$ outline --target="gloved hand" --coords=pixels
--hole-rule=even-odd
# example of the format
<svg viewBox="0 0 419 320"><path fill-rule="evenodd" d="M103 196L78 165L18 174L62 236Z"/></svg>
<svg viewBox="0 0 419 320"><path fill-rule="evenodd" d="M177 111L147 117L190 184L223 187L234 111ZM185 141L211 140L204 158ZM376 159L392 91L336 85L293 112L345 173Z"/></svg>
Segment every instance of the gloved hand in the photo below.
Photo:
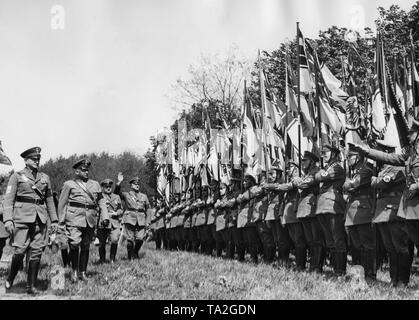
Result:
<svg viewBox="0 0 419 320"><path fill-rule="evenodd" d="M5 228L7 232L11 235L13 234L14 230L14 225L13 221L12 221L8 220L10 221L5 222Z"/></svg>

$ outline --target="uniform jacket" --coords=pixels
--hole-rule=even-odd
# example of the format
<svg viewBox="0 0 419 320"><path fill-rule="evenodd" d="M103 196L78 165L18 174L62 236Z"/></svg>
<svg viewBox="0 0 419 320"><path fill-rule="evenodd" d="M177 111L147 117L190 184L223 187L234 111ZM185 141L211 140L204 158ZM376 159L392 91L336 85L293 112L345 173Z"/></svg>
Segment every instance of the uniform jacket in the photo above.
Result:
<svg viewBox="0 0 419 320"><path fill-rule="evenodd" d="M352 172L352 179L347 179L344 185L344 189L349 195L346 207L346 211L345 226L350 226L362 224L371 223L374 215L374 194L371 185L373 174L373 168L371 164L365 161L357 165Z"/></svg>
<svg viewBox="0 0 419 320"><path fill-rule="evenodd" d="M92 228L96 227L99 219L100 225L103 220L109 220L109 216L106 205L106 201L103 199L101 187L97 181L88 179L85 185L86 187L94 197L96 202L93 202L86 192L73 180L69 180L64 183L60 196L58 207L58 213L61 221L65 221L65 224L69 226L82 227L88 226ZM80 208L67 205L70 201L88 205L99 205L94 209ZM99 215L99 209L100 211L100 218Z"/></svg>
<svg viewBox="0 0 419 320"><path fill-rule="evenodd" d="M267 193L267 203L266 214L264 218L265 221L280 220L280 212L282 205L284 193L283 192L269 191Z"/></svg>
<svg viewBox="0 0 419 320"><path fill-rule="evenodd" d="M227 208L227 204L228 198L226 193L221 199L217 199L220 200L214 204L215 209L216 213L216 219L215 223L216 227L216 231L220 231L226 229L227 227L228 214L229 208Z"/></svg>
<svg viewBox="0 0 419 320"><path fill-rule="evenodd" d="M267 220L271 220L272 216L276 218L272 220L280 220L282 224L293 223L298 222L296 215L298 203L298 190L291 178L291 182L285 183L279 183L267 184L272 185L275 190L274 192L276 195L271 202L268 207L267 214Z"/></svg>
<svg viewBox="0 0 419 320"><path fill-rule="evenodd" d="M372 149L369 150L367 157L381 162L385 164L389 164L395 166L405 166L405 172L407 184L401 199L399 208L397 214L400 217L409 220L419 220L419 193L418 191L413 195L409 197L407 193L409 181L415 183L419 183L419 155L415 148L411 146L409 153L404 154L388 153Z"/></svg>
<svg viewBox="0 0 419 320"><path fill-rule="evenodd" d="M233 190L227 194L227 201L225 201L225 205L226 209L225 213L225 217L227 224L227 228L232 228L237 226L237 222L238 214L239 214L240 204L236 202L237 196L241 194L240 190ZM217 212L217 216L218 218L218 214Z"/></svg>
<svg viewBox="0 0 419 320"><path fill-rule="evenodd" d="M252 193L252 197L254 200L254 204L252 222L258 222L264 220L267 212L268 204L268 198L267 193L263 191L261 187L257 186L254 188L250 189L254 191Z"/></svg>
<svg viewBox="0 0 419 320"><path fill-rule="evenodd" d="M317 197L319 193L319 182L315 180L315 175L319 172L319 168L316 166L311 169L303 176L301 181L298 183L293 182L294 185L300 189L298 208L297 211L297 218L314 217L316 212L317 202Z"/></svg>
<svg viewBox="0 0 419 320"><path fill-rule="evenodd" d="M207 208L208 212L207 219L207 225L213 225L215 222L216 218L216 214L217 214L215 209L214 206L216 200L216 196L214 195L208 199L207 202Z"/></svg>
<svg viewBox="0 0 419 320"><path fill-rule="evenodd" d="M109 220L110 222L107 228L118 229L120 228L120 221L122 217L123 213L122 206L122 202L119 195L112 193L108 195L109 194L102 193L102 195L105 201L109 216Z"/></svg>
<svg viewBox="0 0 419 320"><path fill-rule="evenodd" d="M0 238L8 238L9 235L5 228L3 221L3 215L4 211L3 206L4 197L1 193L0 196Z"/></svg>
<svg viewBox="0 0 419 320"><path fill-rule="evenodd" d="M30 170L26 168L18 172L12 174L9 180L3 203L4 210L3 217L3 222L12 221L16 223L34 223L37 216L43 224L46 224L49 216L51 222L58 222L57 214L52 195L50 179L46 173L38 172L35 178ZM35 186L42 194L44 198L44 204L39 204L19 202L17 201L16 197L22 197L41 200L40 196L34 191L31 186Z"/></svg>
<svg viewBox="0 0 419 320"><path fill-rule="evenodd" d="M162 207L163 208L159 208L156 212L154 220L151 220L154 222L154 226L155 230L159 230L165 228L165 220L166 208Z"/></svg>
<svg viewBox="0 0 419 320"><path fill-rule="evenodd" d="M384 165L377 177L373 177L371 185L376 190L377 196L375 214L373 220L374 223L380 223L398 220L397 214L402 194L406 186L405 168L398 166Z"/></svg>
<svg viewBox="0 0 419 320"><path fill-rule="evenodd" d="M257 187L259 186L254 186L242 192L243 201L240 203L240 207L237 219L237 228L240 228L254 226L253 215L254 205L255 201L254 196L254 191L259 188Z"/></svg>
<svg viewBox="0 0 419 320"><path fill-rule="evenodd" d="M317 202L316 214L324 214L328 213L337 214L344 214L345 210L345 201L343 197L343 192L342 188L346 178L344 169L338 162L334 162L326 167L324 170L321 170L315 174L314 179L320 183L320 190Z"/></svg>
<svg viewBox="0 0 419 320"><path fill-rule="evenodd" d="M146 226L146 214L147 210L150 206L147 195L140 192L136 193L136 192L132 190L128 192L121 192L121 188L117 185L114 192L119 195L124 202L125 206L125 210L123 216L123 222L134 226L138 224L140 226Z"/></svg>
<svg viewBox="0 0 419 320"><path fill-rule="evenodd" d="M208 217L208 208L206 204L206 200L201 199L197 202L196 206L197 206L196 212L197 211L196 215L195 226L199 227L200 226L206 225Z"/></svg>

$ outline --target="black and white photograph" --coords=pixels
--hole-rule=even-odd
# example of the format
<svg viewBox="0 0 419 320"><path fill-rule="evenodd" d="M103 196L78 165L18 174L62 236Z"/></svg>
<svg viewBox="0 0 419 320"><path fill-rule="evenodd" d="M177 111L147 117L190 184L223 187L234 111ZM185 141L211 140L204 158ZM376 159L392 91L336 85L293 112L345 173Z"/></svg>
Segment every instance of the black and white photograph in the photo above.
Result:
<svg viewBox="0 0 419 320"><path fill-rule="evenodd" d="M419 0L0 0L0 300L154 300L153 318L176 319L236 315L247 317L261 315L265 301L338 300L419 300Z"/></svg>

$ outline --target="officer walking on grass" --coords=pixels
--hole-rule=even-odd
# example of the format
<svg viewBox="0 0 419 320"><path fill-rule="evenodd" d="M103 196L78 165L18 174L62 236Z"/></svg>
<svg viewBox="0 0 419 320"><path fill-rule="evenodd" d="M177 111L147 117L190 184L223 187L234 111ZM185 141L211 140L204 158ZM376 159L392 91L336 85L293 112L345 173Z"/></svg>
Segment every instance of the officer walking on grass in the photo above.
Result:
<svg viewBox="0 0 419 320"><path fill-rule="evenodd" d="M109 220L110 222L108 226L98 226L97 234L99 241L99 252L100 262L102 263L106 262L106 243L109 236L111 244L110 251L110 261L115 262L119 238L120 236L120 220L122 217L122 203L119 195L112 193L113 180L109 179L106 179L101 182L102 191L102 195L105 200L110 219Z"/></svg>
<svg viewBox="0 0 419 320"><path fill-rule="evenodd" d="M139 177L134 177L129 181L131 190L128 192L121 192L121 184L124 178L121 172L119 174L114 193L119 195L125 204L125 211L123 217L123 221L127 237L127 245L128 259L139 258L138 253L143 243L145 237L146 221L146 214L147 210L150 206L148 198L145 194L140 192Z"/></svg>
<svg viewBox="0 0 419 320"><path fill-rule="evenodd" d="M38 293L35 287L39 270L41 257L43 251L47 243L48 236L47 231L47 224L48 216L51 221L51 231L56 232L58 219L53 200L50 180L47 174L38 171L41 154L41 148L35 147L22 152L21 156L25 162L25 168L12 174L9 180L4 200L4 210L3 219L5 228L12 238L12 244L14 251L10 268L5 284L6 290L10 289L21 265L25 254L29 248L29 259L26 290L30 294Z"/></svg>
<svg viewBox="0 0 419 320"><path fill-rule="evenodd" d="M79 276L82 281L87 281L86 271L89 257L89 247L94 234L95 227L99 224L101 226L107 226L109 223L109 216L105 200L98 182L88 178L91 164L90 160L86 159L80 159L73 166L75 176L73 180L69 180L64 183L60 196L58 207L58 214L60 218L60 223L64 223L66 227L66 232L70 247L70 258L72 266L71 282L77 282Z"/></svg>

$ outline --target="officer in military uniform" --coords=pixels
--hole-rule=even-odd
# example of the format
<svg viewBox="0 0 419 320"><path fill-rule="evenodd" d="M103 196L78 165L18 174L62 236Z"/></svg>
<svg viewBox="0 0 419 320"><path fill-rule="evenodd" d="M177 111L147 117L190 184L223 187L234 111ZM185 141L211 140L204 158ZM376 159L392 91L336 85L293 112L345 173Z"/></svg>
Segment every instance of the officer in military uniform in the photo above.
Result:
<svg viewBox="0 0 419 320"><path fill-rule="evenodd" d="M7 238L9 237L9 235L5 228L3 221L4 206L3 208L3 206L4 196L1 189L5 179L4 177L0 177L0 259L1 259L4 247L5 247Z"/></svg>
<svg viewBox="0 0 419 320"><path fill-rule="evenodd" d="M321 273L323 268L325 253L323 232L317 217L315 213L317 208L317 200L319 192L319 182L315 180L315 176L319 171L317 164L320 160L317 155L309 151L305 151L302 162L303 177L294 179L293 183L300 189L299 202L297 213L297 217L302 224L304 232L304 237L310 248L310 271Z"/></svg>
<svg viewBox="0 0 419 320"><path fill-rule="evenodd" d="M157 203L156 212L154 219L153 218L152 223L154 223L155 234L156 250L160 250L163 243L163 248L165 249L167 248L167 244L165 244L165 237L164 233L165 229L165 219L166 209L162 200L163 199L157 199Z"/></svg>
<svg viewBox="0 0 419 320"><path fill-rule="evenodd" d="M408 237L405 225L405 219L397 216L397 213L402 195L406 184L405 168L402 166L394 166L387 164L382 165L378 163L381 167L377 177L372 178L371 186L376 190L377 198L375 213L373 221L378 230L385 248L389 255L389 263L391 283L394 286L401 284L407 285L410 273L410 263L403 264L404 261L408 261L409 250L408 247ZM377 145L377 149L387 153L395 153L395 147L385 143L384 141L376 141Z"/></svg>
<svg viewBox="0 0 419 320"><path fill-rule="evenodd" d="M106 260L106 243L109 236L111 244L110 251L110 261L115 262L119 238L120 236L120 221L122 217L123 210L122 209L122 203L119 195L112 193L113 180L109 179L106 179L101 182L102 191L102 195L105 200L109 217L110 224L107 226L98 225L97 236L99 240L99 251L100 263L104 263Z"/></svg>
<svg viewBox="0 0 419 320"><path fill-rule="evenodd" d="M345 171L339 161L340 150L329 143L323 146L323 157L326 167L315 174L314 179L317 183L321 183L319 194L317 201L316 215L321 226L326 245L332 255L338 259L343 260L347 253L346 234L344 224L344 218L346 202L343 197L343 185L346 178ZM343 270L340 265L333 264L335 275L342 275ZM337 261L332 257L331 261Z"/></svg>
<svg viewBox="0 0 419 320"><path fill-rule="evenodd" d="M121 172L119 173L114 193L119 195L124 202L125 206L125 210L123 216L123 222L127 237L127 247L128 261L133 258L137 259L139 258L138 253L143 243L143 239L145 238L146 220L146 214L147 210L150 206L148 198L146 194L140 192L139 177L134 177L129 181L131 190L128 192L122 192L121 188L121 184L124 178Z"/></svg>
<svg viewBox="0 0 419 320"><path fill-rule="evenodd" d="M375 231L372 224L372 219L374 215L374 201L375 195L371 187L371 183L374 170L372 164L366 161L364 157L360 156L355 152L349 151L348 156L348 163L351 170L352 179L347 179L342 189L349 195L346 210L346 214L345 225L348 229L349 236L354 247L360 254L360 263L364 267L366 280L375 280L376 276L376 244ZM346 272L346 254L341 256L337 256L335 261L337 266L339 265L339 271Z"/></svg>
<svg viewBox="0 0 419 320"><path fill-rule="evenodd" d="M281 178L282 170L278 167L272 167L268 172L268 177L267 182L263 181L259 184L262 191L261 196L259 196L259 201L255 201L254 216L256 221L256 225L259 237L261 240L263 247L263 258L266 263L271 263L274 261L276 253L276 245L274 237L275 227L273 221L280 221L275 219L275 209L279 203L279 195L273 191L269 191L265 186L269 184L277 183Z"/></svg>
<svg viewBox="0 0 419 320"><path fill-rule="evenodd" d="M70 258L72 265L72 271L71 280L76 283L79 275L81 280L87 281L86 271L89 257L89 247L97 225L107 226L109 223L109 216L106 205L106 201L103 197L102 190L98 182L88 178L91 164L90 160L86 159L81 159L73 165L75 176L74 180L69 180L64 183L60 196L58 207L58 214L60 218L60 223L64 223L66 227L66 232L70 247Z"/></svg>
<svg viewBox="0 0 419 320"><path fill-rule="evenodd" d="M249 173L247 173L244 178L244 192L237 197L236 200L240 205L240 210L238 214L237 223L237 229L241 232L244 243L248 249L252 259L253 263L258 263L259 238L254 220L253 213L255 200L256 196L260 195L261 189L257 186L257 182L256 177Z"/></svg>
<svg viewBox="0 0 419 320"><path fill-rule="evenodd" d="M365 145L354 144L353 149L362 155L371 159L378 161L383 164L388 164L394 166L405 166L406 184L400 201L400 205L398 209L397 216L405 221L405 225L409 237L417 246L419 243L419 158L419 126L415 123L410 127L408 136L409 142L409 148L407 152L397 153L388 153L378 150L373 149ZM401 276L400 282L406 285L409 281L411 265L412 261L410 256L407 256L403 253L399 253L398 258L399 277Z"/></svg>
<svg viewBox="0 0 419 320"><path fill-rule="evenodd" d="M216 256L221 258L223 249L226 245L227 236L226 233L228 232L227 227L227 210L226 206L228 198L227 197L228 193L227 192L227 185L223 182L219 184L219 196L214 205L215 213L216 214L214 227L215 231L215 235L214 236L216 244Z"/></svg>
<svg viewBox="0 0 419 320"><path fill-rule="evenodd" d="M208 215L207 200L209 199L208 194L208 187L204 186L201 192L201 198L197 200L196 208L197 206L197 211L195 223L195 227L197 231L197 236L200 248L201 253L207 254L211 255L212 251L212 248L210 248L210 237L208 233L207 224Z"/></svg>
<svg viewBox="0 0 419 320"><path fill-rule="evenodd" d="M9 180L3 203L4 212L3 219L6 231L12 236L13 241L14 253L5 286L7 290L11 288L20 266L23 262L24 256L28 249L29 259L26 290L30 294L34 294L38 292L34 287L36 284L40 263L42 253L47 243L48 236L47 231L47 220L50 219L51 223L51 231L56 233L58 219L52 196L51 184L49 176L44 173L38 171L41 154L41 148L35 147L24 151L20 156L25 160L25 168L12 174Z"/></svg>

